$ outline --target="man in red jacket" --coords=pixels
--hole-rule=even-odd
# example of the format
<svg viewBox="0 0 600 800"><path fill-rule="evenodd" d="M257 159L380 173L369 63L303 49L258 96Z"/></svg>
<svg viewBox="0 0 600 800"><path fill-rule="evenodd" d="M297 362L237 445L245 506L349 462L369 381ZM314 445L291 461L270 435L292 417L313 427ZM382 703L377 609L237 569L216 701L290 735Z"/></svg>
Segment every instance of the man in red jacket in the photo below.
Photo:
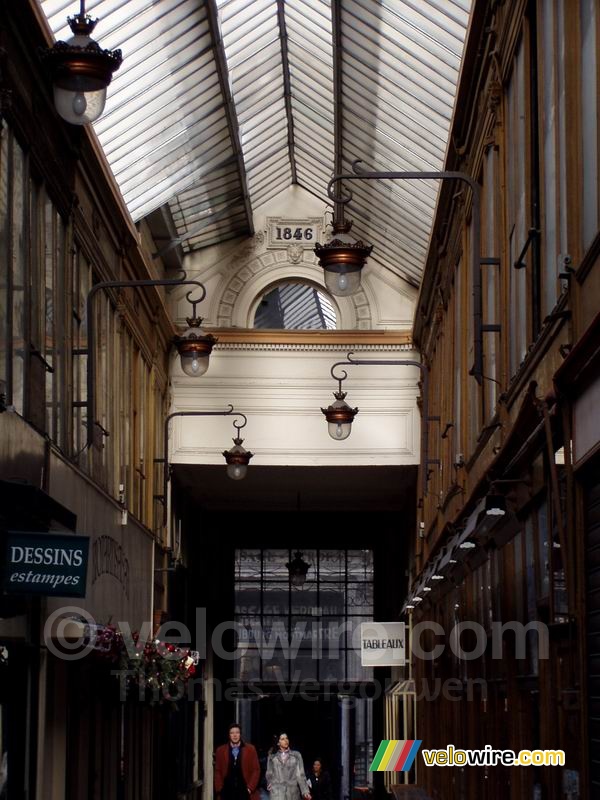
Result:
<svg viewBox="0 0 600 800"><path fill-rule="evenodd" d="M217 798L221 800L259 800L258 786L260 778L260 766L256 750L253 745L243 741L239 724L233 723L228 730L229 742L217 748L215 756L215 790Z"/></svg>

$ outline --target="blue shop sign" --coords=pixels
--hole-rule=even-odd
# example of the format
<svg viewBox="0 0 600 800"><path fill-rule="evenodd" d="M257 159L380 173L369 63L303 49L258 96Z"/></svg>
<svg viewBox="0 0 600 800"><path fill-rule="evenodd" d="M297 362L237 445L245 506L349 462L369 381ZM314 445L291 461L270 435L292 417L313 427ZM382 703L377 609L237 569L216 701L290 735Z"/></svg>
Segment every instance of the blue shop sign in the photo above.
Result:
<svg viewBox="0 0 600 800"><path fill-rule="evenodd" d="M37 594L62 597L85 597L86 586L89 546L89 537L69 535L62 535L33 532L8 532L4 566L4 592L12 594Z"/></svg>

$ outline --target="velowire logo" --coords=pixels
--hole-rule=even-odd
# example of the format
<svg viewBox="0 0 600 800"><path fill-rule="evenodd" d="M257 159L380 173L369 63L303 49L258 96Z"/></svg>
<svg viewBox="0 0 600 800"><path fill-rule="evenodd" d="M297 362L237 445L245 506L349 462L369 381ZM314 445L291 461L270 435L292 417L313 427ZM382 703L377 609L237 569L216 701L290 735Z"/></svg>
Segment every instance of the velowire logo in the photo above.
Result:
<svg viewBox="0 0 600 800"><path fill-rule="evenodd" d="M382 740L371 765L368 771L409 771L411 768L423 740Z"/></svg>

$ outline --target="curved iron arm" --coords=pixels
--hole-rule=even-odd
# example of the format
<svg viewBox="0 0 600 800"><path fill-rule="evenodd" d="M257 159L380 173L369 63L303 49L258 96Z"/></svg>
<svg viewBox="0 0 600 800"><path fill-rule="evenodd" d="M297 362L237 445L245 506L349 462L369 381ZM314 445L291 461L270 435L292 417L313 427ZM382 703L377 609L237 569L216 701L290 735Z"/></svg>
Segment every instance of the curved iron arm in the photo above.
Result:
<svg viewBox="0 0 600 800"><path fill-rule="evenodd" d="M239 438L240 430L244 427L245 427L247 423L247 419L246 415L241 412L235 412L236 415L243 418L244 421L240 424L237 424L234 420L233 425L237 431L237 438Z"/></svg>
<svg viewBox="0 0 600 800"><path fill-rule="evenodd" d="M196 304L201 302L206 296L206 290L203 284L198 281L188 279L185 270L181 277L176 279L139 280L123 281L103 281L95 284L87 294L86 303L87 337L87 396L86 400L87 416L87 436L85 449L92 446L94 439L94 428L97 424L95 418L95 329L93 313L93 300L97 292L104 289L155 286L177 286L192 285L201 288L201 297L193 302L190 297L191 291L187 293L186 297L193 307L194 317Z"/></svg>
<svg viewBox="0 0 600 800"><path fill-rule="evenodd" d="M168 443L169 425L172 419L176 417L205 416L227 416L233 414L243 416L245 421L247 417L239 412L234 412L233 404L229 404L228 410L222 411L179 411L173 412L166 416L164 421L163 436L163 460L164 465L163 478L163 525L167 525L167 518L168 510L167 503L168 485L170 478L170 465L168 455Z"/></svg>
<svg viewBox="0 0 600 800"><path fill-rule="evenodd" d="M356 160L353 164L354 173L335 174L328 184L327 193L334 204L348 204L352 198L351 190L346 196L342 196L341 191L335 192L336 184L342 181L361 180L429 180L434 179L462 181L468 185L472 194L472 227L471 244L473 271L473 285L474 361L470 373L480 385L483 379L483 306L481 268L483 263L496 263L497 259L482 259L480 242L481 236L481 204L479 184L467 173L459 171L429 171L425 172L409 171L392 171L382 172L360 171L361 160Z"/></svg>
<svg viewBox="0 0 600 800"><path fill-rule="evenodd" d="M348 375L347 370L342 370L343 377L337 376L334 371L336 367L348 362L337 362L332 365L330 372L331 375L334 380L338 381L338 390L341 394L342 390L342 382L347 379Z"/></svg>
<svg viewBox="0 0 600 800"><path fill-rule="evenodd" d="M420 362L412 359L358 359L352 358L354 352L350 351L346 357L346 361L337 362L333 364L330 371L333 378L338 381L341 389L341 382L347 378L347 371L342 369L343 377L336 376L334 372L336 367L349 365L356 366L364 365L409 366L416 367L421 371L422 381L422 413L421 436L421 455L423 496L427 496L427 491L429 464L440 464L438 459L429 459L428 449L429 445L429 439L428 424L430 420L428 410L428 397L429 377L427 367Z"/></svg>

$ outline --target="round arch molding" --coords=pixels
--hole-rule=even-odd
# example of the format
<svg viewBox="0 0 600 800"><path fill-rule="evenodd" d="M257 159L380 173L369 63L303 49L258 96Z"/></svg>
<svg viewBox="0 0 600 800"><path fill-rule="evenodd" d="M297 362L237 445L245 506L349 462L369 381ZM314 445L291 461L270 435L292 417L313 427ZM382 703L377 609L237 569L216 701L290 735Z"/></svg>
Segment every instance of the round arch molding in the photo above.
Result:
<svg viewBox="0 0 600 800"><path fill-rule="evenodd" d="M224 282L218 303L216 318L218 327L252 328L254 314L258 300L269 288L283 282L305 281L321 289L332 301L336 309L338 329L370 329L372 325L371 305L363 288L355 295L348 297L332 297L325 286L322 275L322 270L317 264L316 256L312 253L304 253L301 261L297 262L289 260L287 253L279 251L263 253L252 258L238 271Z"/></svg>

